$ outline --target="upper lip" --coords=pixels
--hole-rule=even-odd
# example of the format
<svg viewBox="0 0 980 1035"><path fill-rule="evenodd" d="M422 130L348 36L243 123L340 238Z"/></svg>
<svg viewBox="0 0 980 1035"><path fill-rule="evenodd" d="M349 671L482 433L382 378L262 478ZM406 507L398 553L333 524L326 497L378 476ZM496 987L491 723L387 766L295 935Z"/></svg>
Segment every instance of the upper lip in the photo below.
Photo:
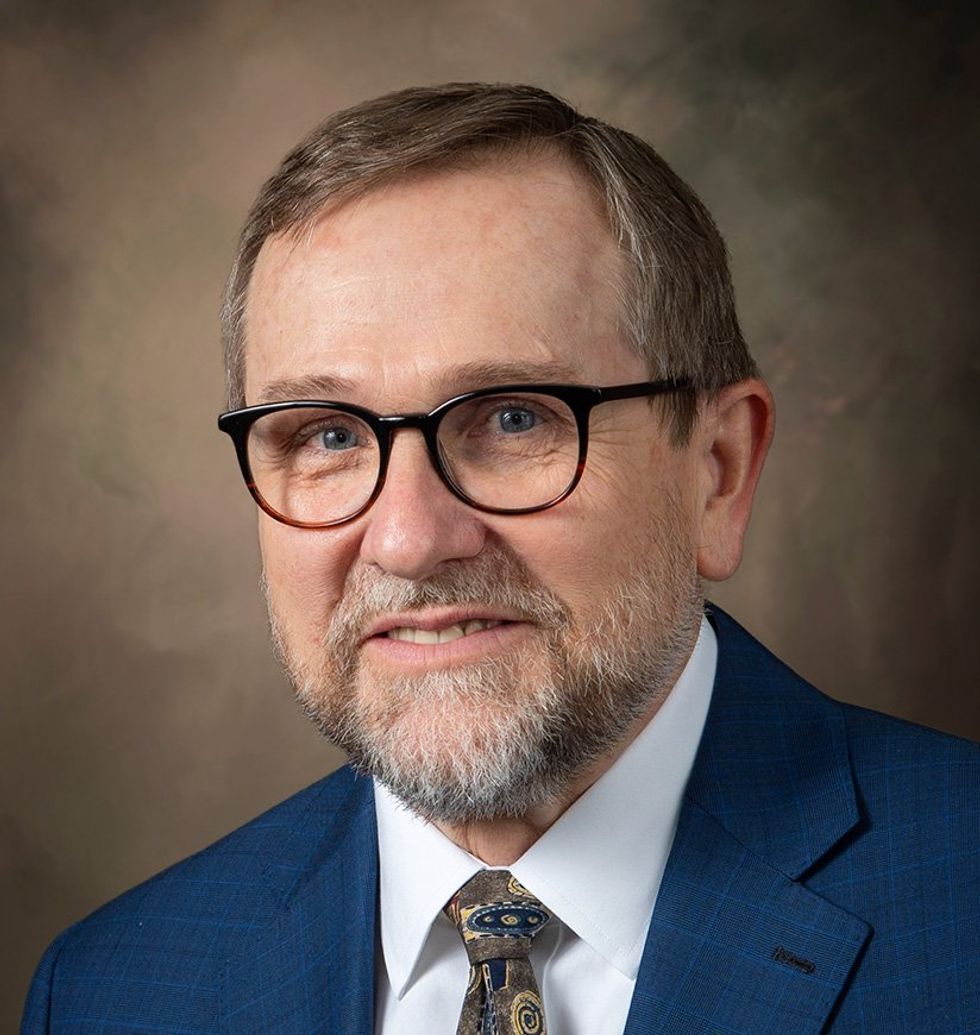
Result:
<svg viewBox="0 0 980 1035"><path fill-rule="evenodd" d="M492 608L475 605L458 606L381 615L368 625L363 636L364 640L384 634L395 628L412 628L424 630L438 630L453 625L475 620L492 621L522 621L522 616L506 613Z"/></svg>

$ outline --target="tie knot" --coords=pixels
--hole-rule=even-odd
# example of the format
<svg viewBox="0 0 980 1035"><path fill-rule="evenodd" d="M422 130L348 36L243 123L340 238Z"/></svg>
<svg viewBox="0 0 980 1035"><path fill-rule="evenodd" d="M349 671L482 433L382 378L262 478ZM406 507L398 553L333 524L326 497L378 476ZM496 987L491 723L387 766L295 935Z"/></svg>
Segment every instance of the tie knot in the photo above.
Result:
<svg viewBox="0 0 980 1035"><path fill-rule="evenodd" d="M506 870L482 870L462 886L443 910L461 933L471 965L494 959L528 958L533 937L545 926L551 916L537 899Z"/></svg>

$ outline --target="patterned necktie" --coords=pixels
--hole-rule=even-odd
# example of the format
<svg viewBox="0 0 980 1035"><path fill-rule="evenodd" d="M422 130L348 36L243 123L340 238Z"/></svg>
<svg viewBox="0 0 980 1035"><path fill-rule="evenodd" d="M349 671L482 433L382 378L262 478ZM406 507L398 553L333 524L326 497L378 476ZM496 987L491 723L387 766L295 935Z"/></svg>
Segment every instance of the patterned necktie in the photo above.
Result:
<svg viewBox="0 0 980 1035"><path fill-rule="evenodd" d="M532 939L550 919L550 913L506 870L483 870L470 879L451 899L444 911L460 931L470 963L470 976L456 1035L547 1035L542 1003L529 958Z"/></svg>

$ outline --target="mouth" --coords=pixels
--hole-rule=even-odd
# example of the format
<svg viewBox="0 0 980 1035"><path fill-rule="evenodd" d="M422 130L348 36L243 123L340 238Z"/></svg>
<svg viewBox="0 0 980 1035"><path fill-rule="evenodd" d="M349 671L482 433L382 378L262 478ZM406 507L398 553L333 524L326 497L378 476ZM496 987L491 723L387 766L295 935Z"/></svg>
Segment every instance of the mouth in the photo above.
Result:
<svg viewBox="0 0 980 1035"><path fill-rule="evenodd" d="M419 644L438 644L447 643L504 624L504 620L484 619L471 619L463 622L457 622L439 629L430 629L413 626L401 626L387 630L383 635L394 640Z"/></svg>
<svg viewBox="0 0 980 1035"><path fill-rule="evenodd" d="M532 624L517 616L490 612L486 609L456 607L420 612L402 613L381 618L369 627L361 645L372 655L395 665L416 665L431 666L438 663L473 661L491 651L512 646L516 637L531 630Z"/></svg>

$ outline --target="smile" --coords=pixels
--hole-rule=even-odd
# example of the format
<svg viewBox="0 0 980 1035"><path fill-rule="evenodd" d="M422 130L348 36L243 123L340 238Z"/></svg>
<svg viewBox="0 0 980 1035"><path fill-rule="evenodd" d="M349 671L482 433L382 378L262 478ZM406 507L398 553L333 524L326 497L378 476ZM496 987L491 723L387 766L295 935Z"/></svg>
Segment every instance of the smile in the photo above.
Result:
<svg viewBox="0 0 980 1035"><path fill-rule="evenodd" d="M385 635L389 638L401 641L419 644L438 644L447 643L502 624L500 620L491 620L473 619L468 621L452 624L440 629L425 629L414 627L399 627L388 630Z"/></svg>
<svg viewBox="0 0 980 1035"><path fill-rule="evenodd" d="M430 671L435 668L479 662L491 654L513 650L534 630L534 624L518 616L474 614L472 608L454 607L435 611L404 613L379 619L367 631L368 635L360 642L367 657L382 665L402 673Z"/></svg>

